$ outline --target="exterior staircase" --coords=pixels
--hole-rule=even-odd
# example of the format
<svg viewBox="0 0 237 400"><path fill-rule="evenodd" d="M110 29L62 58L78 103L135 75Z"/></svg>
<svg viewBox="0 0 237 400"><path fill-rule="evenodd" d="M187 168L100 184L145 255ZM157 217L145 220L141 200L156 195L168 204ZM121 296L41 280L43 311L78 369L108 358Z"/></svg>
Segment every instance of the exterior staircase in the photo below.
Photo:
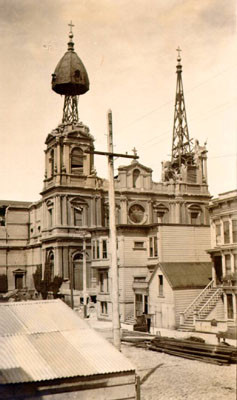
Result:
<svg viewBox="0 0 237 400"><path fill-rule="evenodd" d="M183 331L195 331L195 319L205 320L207 317L217 304L221 295L223 291L221 287L214 287L214 281L212 280L194 300L186 309L184 312L180 313L180 324L178 330Z"/></svg>
<svg viewBox="0 0 237 400"><path fill-rule="evenodd" d="M137 320L136 322L136 318L135 318L133 313L127 316L125 321L124 322L125 324L132 325L136 324Z"/></svg>

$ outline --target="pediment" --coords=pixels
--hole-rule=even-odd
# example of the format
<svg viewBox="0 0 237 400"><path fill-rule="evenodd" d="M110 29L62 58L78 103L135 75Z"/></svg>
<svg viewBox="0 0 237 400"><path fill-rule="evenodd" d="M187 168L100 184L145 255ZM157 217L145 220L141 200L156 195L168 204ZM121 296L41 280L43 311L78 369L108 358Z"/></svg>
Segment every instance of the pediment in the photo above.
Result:
<svg viewBox="0 0 237 400"><path fill-rule="evenodd" d="M152 173L152 169L143 165L140 163L136 161L133 161L130 165L126 166L120 166L118 169L119 173L121 171L131 172L136 169L138 169L147 173Z"/></svg>

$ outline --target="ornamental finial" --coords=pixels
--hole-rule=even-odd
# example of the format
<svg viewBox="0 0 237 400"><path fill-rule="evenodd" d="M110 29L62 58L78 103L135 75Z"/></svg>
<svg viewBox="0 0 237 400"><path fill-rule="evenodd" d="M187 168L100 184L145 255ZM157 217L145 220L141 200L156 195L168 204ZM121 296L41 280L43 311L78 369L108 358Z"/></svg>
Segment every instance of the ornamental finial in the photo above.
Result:
<svg viewBox="0 0 237 400"><path fill-rule="evenodd" d="M69 38L68 47L68 51L74 51L74 43L72 39L73 39L73 33L72 29L75 25L72 24L72 21L67 25L70 26Z"/></svg>

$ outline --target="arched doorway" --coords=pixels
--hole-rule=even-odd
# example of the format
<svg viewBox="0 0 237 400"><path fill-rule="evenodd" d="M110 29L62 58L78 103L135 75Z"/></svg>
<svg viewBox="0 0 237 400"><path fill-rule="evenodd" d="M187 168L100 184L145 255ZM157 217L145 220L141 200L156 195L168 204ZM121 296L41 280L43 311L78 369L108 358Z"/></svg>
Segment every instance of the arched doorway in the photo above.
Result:
<svg viewBox="0 0 237 400"><path fill-rule="evenodd" d="M78 253L74 256L73 261L73 289L82 291L83 289L83 253Z"/></svg>

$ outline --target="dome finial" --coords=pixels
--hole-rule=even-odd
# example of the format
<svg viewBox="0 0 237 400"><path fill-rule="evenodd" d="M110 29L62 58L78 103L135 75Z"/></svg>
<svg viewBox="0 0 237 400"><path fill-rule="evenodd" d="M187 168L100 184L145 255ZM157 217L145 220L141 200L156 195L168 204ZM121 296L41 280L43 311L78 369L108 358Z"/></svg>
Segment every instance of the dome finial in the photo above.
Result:
<svg viewBox="0 0 237 400"><path fill-rule="evenodd" d="M69 38L68 47L68 51L74 51L74 43L72 39L73 39L73 36L72 27L76 26L72 24L72 21L67 25L70 26Z"/></svg>
<svg viewBox="0 0 237 400"><path fill-rule="evenodd" d="M177 73L181 73L182 72L181 57L181 51L182 51L178 45L178 48L175 50L178 52L177 61L176 71Z"/></svg>

